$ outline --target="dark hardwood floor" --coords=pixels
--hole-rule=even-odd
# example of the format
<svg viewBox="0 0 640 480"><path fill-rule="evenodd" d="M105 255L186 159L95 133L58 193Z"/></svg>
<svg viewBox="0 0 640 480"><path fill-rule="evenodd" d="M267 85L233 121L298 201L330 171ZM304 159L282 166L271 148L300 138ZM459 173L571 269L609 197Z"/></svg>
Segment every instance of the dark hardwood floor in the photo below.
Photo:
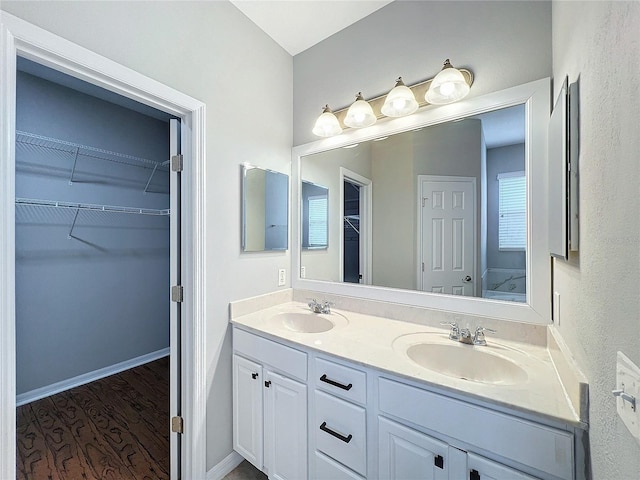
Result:
<svg viewBox="0 0 640 480"><path fill-rule="evenodd" d="M40 480L108 480L141 479L156 480L169 478L169 356L133 369L18 407L17 412L17 479Z"/></svg>

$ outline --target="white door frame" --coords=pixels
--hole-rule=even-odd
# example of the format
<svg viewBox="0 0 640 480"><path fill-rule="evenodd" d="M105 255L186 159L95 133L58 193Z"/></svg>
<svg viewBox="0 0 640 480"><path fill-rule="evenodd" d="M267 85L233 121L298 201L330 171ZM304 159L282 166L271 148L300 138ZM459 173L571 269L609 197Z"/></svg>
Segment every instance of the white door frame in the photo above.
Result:
<svg viewBox="0 0 640 480"><path fill-rule="evenodd" d="M371 285L372 281L372 186L371 180L357 173L340 166L340 202L341 222L339 230L339 278L343 282L344 274L344 228L343 224L344 200L344 182L346 181L360 186L360 229L359 237L360 271L362 275L361 284Z"/></svg>
<svg viewBox="0 0 640 480"><path fill-rule="evenodd" d="M183 127L182 140L185 168L182 173L183 193L182 197L184 298L182 306L183 326L183 411L184 425L182 467L182 478L206 478L206 440L205 431L206 387L204 265L204 232L205 107L203 103L106 58L5 12L0 12L0 478L16 478L16 435L15 262L15 126L16 58L21 56L181 118Z"/></svg>
<svg viewBox="0 0 640 480"><path fill-rule="evenodd" d="M418 260L416 263L416 285L419 290L424 290L423 279L422 264L424 260L422 248L423 235L422 202L424 197L423 184L425 181L438 182L466 182L471 184L473 188L473 201L474 205L473 212L473 221L472 230L474 238L473 247L473 252L474 256L472 266L473 289L474 293L478 292L479 285L477 276L478 252L478 204L477 194L476 177L424 175L418 175L417 182L417 190L418 194L417 203L417 230L416 257Z"/></svg>

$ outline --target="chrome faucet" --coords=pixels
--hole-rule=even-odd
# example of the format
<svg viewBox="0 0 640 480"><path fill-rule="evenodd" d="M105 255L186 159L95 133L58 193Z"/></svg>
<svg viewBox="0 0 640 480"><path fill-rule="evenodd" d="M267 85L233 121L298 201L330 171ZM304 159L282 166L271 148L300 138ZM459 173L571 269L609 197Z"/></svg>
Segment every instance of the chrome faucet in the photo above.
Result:
<svg viewBox="0 0 640 480"><path fill-rule="evenodd" d="M330 314L331 310L330 308L332 304L327 301L320 303L315 300L317 299L311 299L308 305L312 312L320 314Z"/></svg>
<svg viewBox="0 0 640 480"><path fill-rule="evenodd" d="M449 339L460 342L461 343L478 346L482 346L487 344L484 333L486 331L492 333L496 333L496 331L485 327L479 326L476 329L473 336L468 328L462 328L461 330L456 322L443 322L440 324L452 327L449 334Z"/></svg>

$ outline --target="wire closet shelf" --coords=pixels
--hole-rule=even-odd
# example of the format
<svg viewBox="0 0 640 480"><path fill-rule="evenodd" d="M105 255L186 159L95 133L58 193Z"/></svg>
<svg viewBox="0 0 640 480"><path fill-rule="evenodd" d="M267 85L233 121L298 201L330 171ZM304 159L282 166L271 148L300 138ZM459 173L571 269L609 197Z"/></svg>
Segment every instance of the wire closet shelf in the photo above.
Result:
<svg viewBox="0 0 640 480"><path fill-rule="evenodd" d="M147 193L152 180L155 174L158 170L168 172L169 168L170 160L160 162L136 156L108 150L31 133L16 130L16 143L26 145L51 149L63 152L73 155L73 165L70 173L69 184L73 184L74 176L78 159L78 156L82 156L151 170L149 177L144 188L144 192Z"/></svg>

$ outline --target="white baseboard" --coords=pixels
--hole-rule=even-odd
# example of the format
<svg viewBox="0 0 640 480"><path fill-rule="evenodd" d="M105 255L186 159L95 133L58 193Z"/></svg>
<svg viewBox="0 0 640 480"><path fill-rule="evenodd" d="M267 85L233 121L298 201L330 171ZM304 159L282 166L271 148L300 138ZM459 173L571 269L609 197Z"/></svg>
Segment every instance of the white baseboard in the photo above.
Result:
<svg viewBox="0 0 640 480"><path fill-rule="evenodd" d="M234 451L229 455L207 472L207 480L221 480L228 474L238 466L244 459L241 455Z"/></svg>
<svg viewBox="0 0 640 480"><path fill-rule="evenodd" d="M106 367L46 386L42 387L20 394L16 396L16 406L20 406L67 390L133 368L150 362L169 355L171 348L167 348L153 352L110 366Z"/></svg>

